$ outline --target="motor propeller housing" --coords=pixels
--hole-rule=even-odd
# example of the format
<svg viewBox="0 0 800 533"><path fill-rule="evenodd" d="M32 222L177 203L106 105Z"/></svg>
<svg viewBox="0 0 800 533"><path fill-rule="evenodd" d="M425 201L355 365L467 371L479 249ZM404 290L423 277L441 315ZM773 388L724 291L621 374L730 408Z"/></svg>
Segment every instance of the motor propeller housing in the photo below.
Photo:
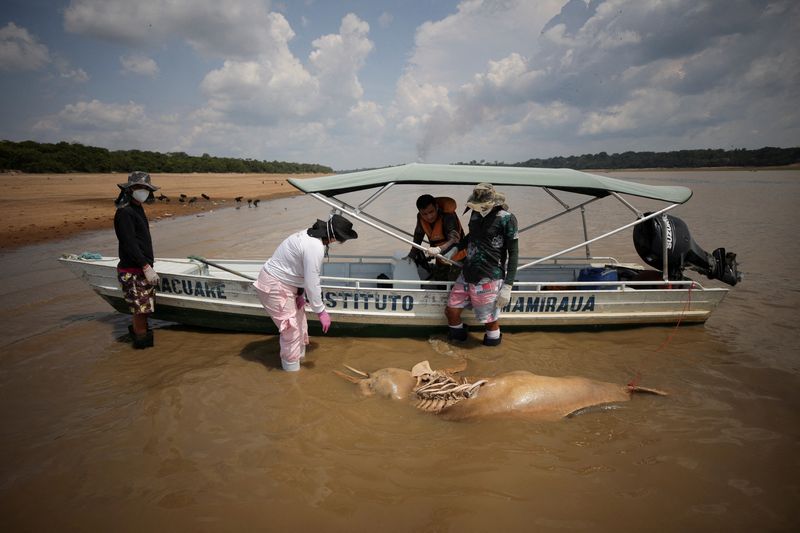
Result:
<svg viewBox="0 0 800 533"><path fill-rule="evenodd" d="M735 252L726 252L725 248L718 248L709 254L693 240L685 222L677 217L666 215L667 223L666 229L668 268L668 280L684 280L683 269L695 270L711 279L717 279L734 287L741 279ZM663 244L662 217L655 217L634 227L633 234L634 247L639 255L646 264L658 270L663 269Z"/></svg>

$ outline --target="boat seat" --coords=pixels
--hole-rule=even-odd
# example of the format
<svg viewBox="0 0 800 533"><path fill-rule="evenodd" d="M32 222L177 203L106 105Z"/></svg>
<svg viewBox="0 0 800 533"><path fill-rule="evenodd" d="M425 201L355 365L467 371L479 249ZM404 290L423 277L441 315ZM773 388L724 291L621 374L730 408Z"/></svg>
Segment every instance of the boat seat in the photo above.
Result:
<svg viewBox="0 0 800 533"><path fill-rule="evenodd" d="M419 281L420 279L419 273L416 265L412 262L410 262L404 258L405 254L402 252L395 252L391 263L392 267L391 279L398 280L404 280ZM419 289L421 286L414 284L400 284L394 288Z"/></svg>

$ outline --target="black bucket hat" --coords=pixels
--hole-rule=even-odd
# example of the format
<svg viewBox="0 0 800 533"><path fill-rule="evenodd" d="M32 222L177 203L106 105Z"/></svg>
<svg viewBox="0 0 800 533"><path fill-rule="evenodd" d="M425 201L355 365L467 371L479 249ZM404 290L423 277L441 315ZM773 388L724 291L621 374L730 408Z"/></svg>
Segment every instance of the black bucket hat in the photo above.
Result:
<svg viewBox="0 0 800 533"><path fill-rule="evenodd" d="M324 238L328 239L332 236L339 242L344 242L351 239L358 239L358 233L352 229L353 223L341 215L334 214L327 221L317 220L312 227L307 230L308 235L318 238Z"/></svg>
<svg viewBox="0 0 800 533"><path fill-rule="evenodd" d="M152 185L150 176L147 172L139 171L133 171L128 177L128 181L125 183L121 183L117 184L120 189L125 190L136 185L142 185L151 191L155 191L159 189L159 187Z"/></svg>

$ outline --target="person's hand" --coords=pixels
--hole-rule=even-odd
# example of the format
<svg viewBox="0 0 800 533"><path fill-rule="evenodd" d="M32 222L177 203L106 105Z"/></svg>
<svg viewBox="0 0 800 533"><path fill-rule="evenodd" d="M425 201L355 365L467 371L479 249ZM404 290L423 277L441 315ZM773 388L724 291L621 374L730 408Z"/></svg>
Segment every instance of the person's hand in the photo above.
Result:
<svg viewBox="0 0 800 533"><path fill-rule="evenodd" d="M159 277L153 268L148 264L143 267L143 272L146 279L149 284L154 286L158 284L160 280Z"/></svg>
<svg viewBox="0 0 800 533"><path fill-rule="evenodd" d="M318 317L321 323L323 333L327 333L330 327L331 323L331 319L327 311L323 310L322 312L318 313Z"/></svg>
<svg viewBox="0 0 800 533"><path fill-rule="evenodd" d="M441 253L441 248L439 247L428 247L425 252L427 256L432 257L437 255Z"/></svg>
<svg viewBox="0 0 800 533"><path fill-rule="evenodd" d="M297 309L304 309L306 302L306 301L303 294L300 294L296 296L295 301Z"/></svg>
<svg viewBox="0 0 800 533"><path fill-rule="evenodd" d="M496 307L501 309L508 305L510 301L511 295L512 285L508 284L504 284L501 288L496 299Z"/></svg>

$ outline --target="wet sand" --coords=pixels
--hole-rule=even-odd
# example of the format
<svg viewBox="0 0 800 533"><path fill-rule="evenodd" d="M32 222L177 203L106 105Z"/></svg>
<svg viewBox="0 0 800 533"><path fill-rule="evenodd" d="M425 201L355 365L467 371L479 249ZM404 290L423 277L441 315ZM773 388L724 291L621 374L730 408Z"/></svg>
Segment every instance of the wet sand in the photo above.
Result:
<svg viewBox="0 0 800 533"><path fill-rule="evenodd" d="M118 314L55 260L63 252L95 251L114 256L117 243L111 230L84 232L68 239L0 251L0 315L5 331L0 340L0 515L8 531L239 531L253 529L292 531L608 531L631 527L667 531L796 531L800 525L800 448L800 361L796 353L800 299L796 271L800 256L796 241L800 172L642 173L635 176L647 184L685 184L695 191L691 201L675 210L704 249L723 246L739 254L744 276L704 326L580 332L515 332L506 334L499 349L481 346L478 335L464 346L450 347L439 330L424 338L354 338L329 335L314 337L307 362L298 374L280 372L276 337L214 331L157 322L154 349L134 352L125 336L129 317ZM331 373L347 364L368 371L388 366L408 368L426 358L438 369L466 357L471 375L492 375L519 369L552 376L579 375L623 384L638 376L640 384L668 390L670 397L637 396L617 409L596 411L563 421L488 420L462 423L446 422L404 404L359 396L353 386ZM265 259L287 234L328 213L326 207L306 196L264 202L259 209L216 209L201 216L166 219L152 224L156 255ZM333 253L368 254L391 252L399 247L361 223L355 225L361 236ZM390 213L402 228L413 223L413 192L399 199L379 198L371 212ZM511 207L523 224L558 207L550 199L532 203L516 193ZM537 229L523 235L525 246L538 256L552 251L562 235ZM628 234L593 252L609 252L622 261L638 261ZM592 235L617 220L596 203L587 207ZM463 199L465 191L449 189L444 192ZM716 283L690 273L706 286Z"/></svg>
<svg viewBox="0 0 800 533"><path fill-rule="evenodd" d="M0 250L18 246L61 239L84 231L113 228L114 201L120 191L115 184L127 182L127 174L40 174L2 173L0 177L0 186L3 190L0 203ZM192 215L237 204L234 198L242 196L241 206L247 207L247 200L264 200L300 194L286 180L291 177L301 178L318 175L304 174L151 174L153 183L161 188L155 195L170 198L145 205L150 221L179 216ZM180 202L180 194L186 195L185 202ZM202 198L205 193L210 199Z"/></svg>

